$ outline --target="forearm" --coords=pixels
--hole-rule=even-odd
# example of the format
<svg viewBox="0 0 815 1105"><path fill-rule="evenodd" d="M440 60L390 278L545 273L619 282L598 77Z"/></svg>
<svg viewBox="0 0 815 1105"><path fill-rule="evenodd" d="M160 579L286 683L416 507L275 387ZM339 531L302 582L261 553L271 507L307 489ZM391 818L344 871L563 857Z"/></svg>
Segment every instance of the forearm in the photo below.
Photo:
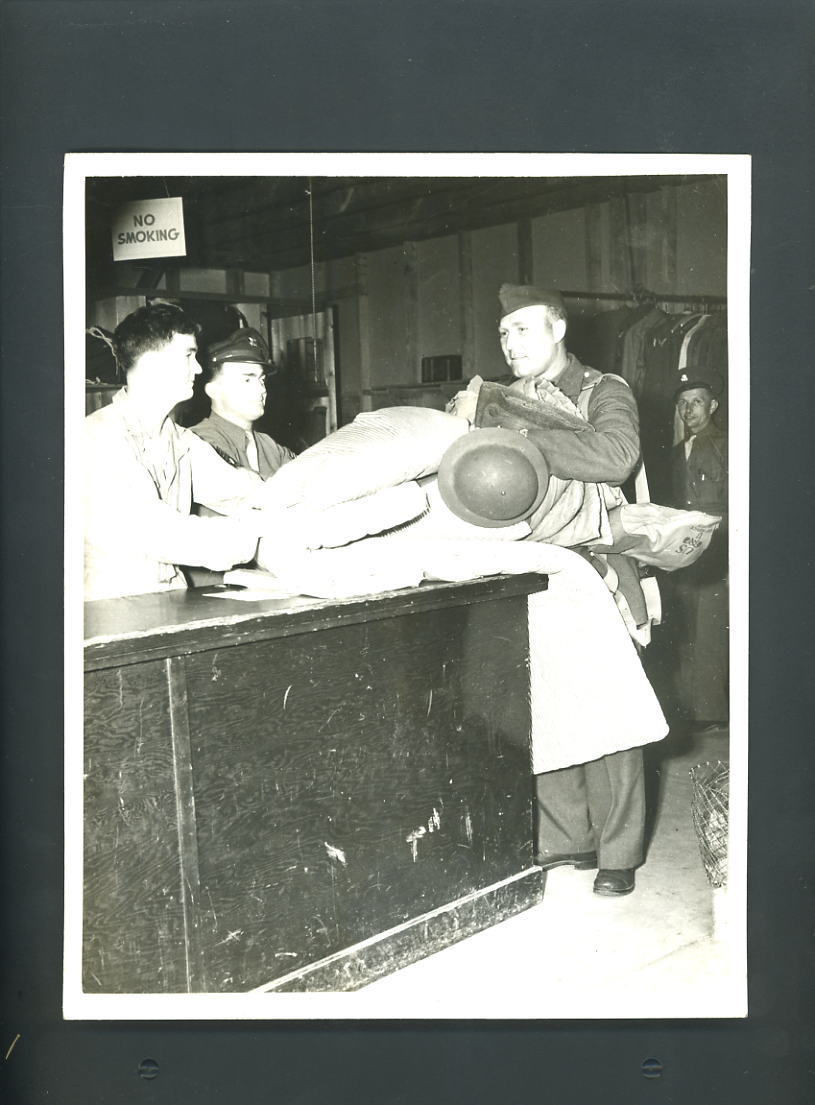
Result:
<svg viewBox="0 0 815 1105"><path fill-rule="evenodd" d="M227 570L236 564L249 562L255 556L260 528L249 519L239 518L203 517L181 514L165 503L157 503L149 512L145 510L140 519L139 538L147 555L157 560L178 565L205 567L217 571Z"/></svg>
<svg viewBox="0 0 815 1105"><path fill-rule="evenodd" d="M213 570L223 570L252 559L256 551L259 529L250 519L205 518L184 514L158 499L94 495L92 490L86 509L85 536L89 544L114 556L137 554L158 562L178 565L207 567Z"/></svg>
<svg viewBox="0 0 815 1105"><path fill-rule="evenodd" d="M250 469L235 467L227 462L207 443L197 435L191 434L189 455L192 469L192 488L194 501L223 515L236 515L254 507L261 507L266 500L265 483L258 474Z"/></svg>
<svg viewBox="0 0 815 1105"><path fill-rule="evenodd" d="M545 401L516 396L499 385L484 385L478 400L475 423L479 427L501 427L522 431L543 454L552 473L561 478L615 484L624 482L636 465L639 455L638 417L635 399L625 384L614 380L604 380L596 386L588 408L588 420Z"/></svg>
<svg viewBox="0 0 815 1105"><path fill-rule="evenodd" d="M620 485L627 479L636 466L639 454L638 436L622 430L611 430L601 433L593 433L587 430L577 431L528 429L526 433L527 438L538 448L546 460L552 474L561 478Z"/></svg>

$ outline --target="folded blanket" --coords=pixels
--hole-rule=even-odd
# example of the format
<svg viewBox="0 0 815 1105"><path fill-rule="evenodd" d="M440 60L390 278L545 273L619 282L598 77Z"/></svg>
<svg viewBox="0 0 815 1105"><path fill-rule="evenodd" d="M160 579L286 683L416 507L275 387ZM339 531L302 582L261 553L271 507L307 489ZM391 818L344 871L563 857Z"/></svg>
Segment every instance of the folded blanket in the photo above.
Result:
<svg viewBox="0 0 815 1105"><path fill-rule="evenodd" d="M417 482L411 481L376 491L354 500L320 507L309 504L299 504L288 507L265 509L262 513L263 536L258 547L257 560L261 567L267 567L278 556L296 556L307 550L343 546L365 537L398 527L427 511L427 496Z"/></svg>
<svg viewBox="0 0 815 1105"><path fill-rule="evenodd" d="M398 407L360 413L354 420L315 444L276 472L267 482L267 501L282 507L304 504L312 508L321 508L361 498L383 489L435 473L447 448L470 430L467 422L450 414L420 407Z"/></svg>

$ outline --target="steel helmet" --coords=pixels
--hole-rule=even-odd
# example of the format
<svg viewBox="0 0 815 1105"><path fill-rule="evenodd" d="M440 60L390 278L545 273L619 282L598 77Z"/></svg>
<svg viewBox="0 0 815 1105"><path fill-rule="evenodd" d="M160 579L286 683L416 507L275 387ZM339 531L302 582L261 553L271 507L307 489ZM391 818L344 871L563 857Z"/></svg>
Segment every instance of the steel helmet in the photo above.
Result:
<svg viewBox="0 0 815 1105"><path fill-rule="evenodd" d="M550 474L544 457L526 438L514 431L497 428L474 430L458 439L444 454L438 472L439 491L446 506L460 518L475 525L491 528L508 526L528 518L540 504L547 490Z"/></svg>

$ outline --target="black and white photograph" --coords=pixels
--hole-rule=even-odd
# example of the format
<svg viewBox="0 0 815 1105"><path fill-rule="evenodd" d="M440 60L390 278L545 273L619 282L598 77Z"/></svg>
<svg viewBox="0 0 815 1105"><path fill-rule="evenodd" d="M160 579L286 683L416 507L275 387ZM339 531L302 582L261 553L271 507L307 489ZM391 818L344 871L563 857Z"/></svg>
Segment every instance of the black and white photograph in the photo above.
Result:
<svg viewBox="0 0 815 1105"><path fill-rule="evenodd" d="M63 1008L66 1019L553 1019L740 1018L746 1016L748 486L751 157L741 154L173 154L71 153L65 159L65 926Z"/></svg>

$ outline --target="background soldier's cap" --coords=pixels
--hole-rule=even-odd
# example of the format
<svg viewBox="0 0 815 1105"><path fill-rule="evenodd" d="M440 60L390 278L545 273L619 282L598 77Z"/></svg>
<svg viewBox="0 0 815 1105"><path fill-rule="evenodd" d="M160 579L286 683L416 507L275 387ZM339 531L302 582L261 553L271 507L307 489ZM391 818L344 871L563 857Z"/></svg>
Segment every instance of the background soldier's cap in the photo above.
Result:
<svg viewBox="0 0 815 1105"><path fill-rule="evenodd" d="M254 363L266 366L271 364L269 350L266 342L260 333L253 328L245 327L234 332L227 338L211 344L208 349L207 360L210 365L215 365L227 362L237 362Z"/></svg>
<svg viewBox="0 0 815 1105"><path fill-rule="evenodd" d="M678 402L681 395L688 390L699 388L706 388L714 398L718 398L723 390L723 382L722 377L715 373L709 373L705 375L691 375L684 373L684 378L680 377L680 383L674 393L673 399L674 403Z"/></svg>
<svg viewBox="0 0 815 1105"><path fill-rule="evenodd" d="M516 285L504 283L499 290L499 300L502 317L522 308L538 305L552 307L566 314L565 304L561 293L554 289L544 289L531 285Z"/></svg>

